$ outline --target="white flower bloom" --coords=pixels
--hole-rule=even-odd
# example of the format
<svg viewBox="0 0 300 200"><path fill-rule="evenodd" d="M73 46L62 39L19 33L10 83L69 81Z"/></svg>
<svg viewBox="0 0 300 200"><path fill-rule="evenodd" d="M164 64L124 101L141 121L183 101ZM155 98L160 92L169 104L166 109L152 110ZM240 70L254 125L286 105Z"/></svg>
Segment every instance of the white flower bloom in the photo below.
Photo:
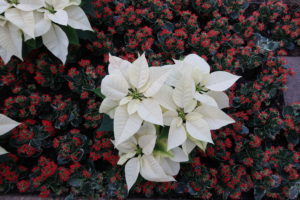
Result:
<svg viewBox="0 0 300 200"><path fill-rule="evenodd" d="M49 50L64 63L65 63L67 57L69 40L64 32L58 25L69 26L75 29L93 31L88 19L83 10L79 6L82 0L6 0L0 0L0 13L5 16L0 15L0 25L5 28L3 21L8 21L21 30L24 34L25 41L42 36L43 42ZM10 59L13 54L21 59L22 59L19 49L20 49L19 40L19 31L10 32L6 26L5 34L10 33L11 35L6 37L14 38L17 41L8 41L7 44L2 42L0 45L0 55L6 64ZM14 47L11 45L15 43Z"/></svg>
<svg viewBox="0 0 300 200"><path fill-rule="evenodd" d="M17 122L2 114L0 114L0 136L5 134L19 125L21 124ZM7 153L0 145L0 155Z"/></svg>
<svg viewBox="0 0 300 200"><path fill-rule="evenodd" d="M144 54L132 63L128 62L116 57L110 56L109 75L104 78L101 85L101 92L107 97L102 103L100 107L100 112L109 114L112 117L114 117L114 129L116 144L118 145L134 135L141 125L142 121L146 121L158 125L163 125L162 111L159 102L155 99L155 95L163 85L170 71L170 66L156 67L148 67L147 61Z"/></svg>
<svg viewBox="0 0 300 200"><path fill-rule="evenodd" d="M190 76L194 80L195 88L194 98L203 104L221 108L229 107L229 99L227 95L223 91L231 87L240 77L227 72L219 71L210 73L210 67L206 61L202 58L195 54L191 54L186 56L183 61L175 60L176 69L175 69L170 77L167 81L169 85L175 86L178 80L184 75Z"/></svg>
<svg viewBox="0 0 300 200"><path fill-rule="evenodd" d="M45 1L43 0L10 0L12 1L4 0L0 0L0 15L8 9L12 7L16 8L23 11L33 11L42 7L45 6Z"/></svg>
<svg viewBox="0 0 300 200"><path fill-rule="evenodd" d="M116 145L116 148L119 150L120 158L118 162L119 165L123 165L126 161L125 170L125 176L127 184L128 192L137 179L139 174L145 179L151 181L162 182L173 181L175 180L172 176L167 174L160 165L159 162L152 154L156 141L156 131L154 125L148 123L144 123L144 125L140 129L136 135L120 145Z"/></svg>
<svg viewBox="0 0 300 200"><path fill-rule="evenodd" d="M214 106L210 106L205 104L198 106L197 102L194 98L194 92L193 87L195 86L194 81L190 79L188 75L184 75L177 83L175 89L173 89L169 86L166 86L159 91L157 95L160 96L159 101L166 102L166 98L167 99L173 98L174 104L172 102L164 103L160 104L169 110L163 113L164 121L164 125L170 126L168 140L168 150L172 149L181 145L186 145L182 148L184 148L185 152L190 152L196 145L205 147L207 143L213 143L210 130L214 130L222 127L226 125L234 122L235 121L228 116L222 111L218 108ZM195 143L194 145L190 145L191 143Z"/></svg>
<svg viewBox="0 0 300 200"><path fill-rule="evenodd" d="M87 17L82 9L78 6L82 1L58 0L46 0L46 7L38 10L38 11L42 13L35 13L34 16L36 23L34 29L36 37L42 36L43 42L48 49L57 57L64 63L65 63L67 57L69 41L66 34L64 32L60 27L51 23L53 22L64 26L68 25L75 29L87 30L91 31L93 30L89 22Z"/></svg>

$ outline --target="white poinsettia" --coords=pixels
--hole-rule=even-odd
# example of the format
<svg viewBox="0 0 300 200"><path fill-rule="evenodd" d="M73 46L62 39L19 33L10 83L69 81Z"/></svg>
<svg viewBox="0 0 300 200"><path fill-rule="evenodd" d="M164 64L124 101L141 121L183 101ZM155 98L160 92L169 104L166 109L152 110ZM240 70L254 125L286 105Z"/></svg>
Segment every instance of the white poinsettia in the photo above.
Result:
<svg viewBox="0 0 300 200"><path fill-rule="evenodd" d="M157 182L174 181L173 176L177 175L180 169L180 163L188 161L188 155L197 146L204 151L208 143L213 143L211 134L211 130L215 130L234 122L234 120L224 113L221 109L229 106L229 101L227 96L223 91L227 89L240 78L227 72L216 72L210 73L210 67L203 59L193 54L188 56L182 61L175 61L175 65L171 65L160 67L149 67L144 54L132 63L110 55L108 68L109 74L102 80L101 91L105 98L101 105L99 111L107 114L114 119L114 130L115 146L119 151L120 158L118 162L119 166L125 164L125 176L129 191L136 181L140 173L144 179Z"/></svg>
<svg viewBox="0 0 300 200"><path fill-rule="evenodd" d="M193 79L190 78L188 73L180 77L182 78L177 82L174 90L171 86L166 86L156 94L162 98L157 99L160 101L161 105L168 109L163 115L164 119L164 125L170 126L168 140L168 149L172 149L181 145L185 145L184 146L185 153L190 151L186 149L192 149L194 148L185 146L190 143L193 143L199 146L197 141L199 141L206 143L213 143L210 130L214 130L234 122L234 120L228 116L221 110L218 107L206 105L207 104L198 105L197 100L194 98L195 94L195 85Z"/></svg>
<svg viewBox="0 0 300 200"><path fill-rule="evenodd" d="M4 15L7 20L16 26L20 29L31 38L35 38L34 31L35 24L34 17L34 12L32 11L39 9L44 6L45 6L45 4L44 0L14 0L8 1L4 0L0 0L0 12L3 13L4 11Z"/></svg>
<svg viewBox="0 0 300 200"><path fill-rule="evenodd" d="M4 135L5 134L19 125L21 124L17 122L2 114L0 114L0 136ZM0 145L0 155L8 153L4 150Z"/></svg>
<svg viewBox="0 0 300 200"><path fill-rule="evenodd" d="M19 40L19 31L11 32L8 28L3 25L3 21L8 21L23 32L25 41L42 36L43 43L50 51L64 63L65 63L67 57L69 41L65 32L61 29L59 25L65 26L69 26L76 29L92 31L92 28L87 17L84 12L79 6L81 4L81 0L0 0L0 25L7 30L1 32L10 33L10 36L6 36L16 40L16 41L4 43L3 40L0 46L0 55L6 64L9 61L11 56L14 55L22 59L21 54L15 50L20 49ZM11 44L15 43L15 45Z"/></svg>
<svg viewBox="0 0 300 200"><path fill-rule="evenodd" d="M191 54L187 56L181 61L175 59L175 64L176 66L174 71L170 77L168 81L169 85L175 86L176 82L185 74L194 80L195 88L194 98L198 101L204 104L221 108L229 107L229 99L227 95L223 92L232 86L240 77L223 71L217 71L210 74L210 67L206 61L202 58L195 54Z"/></svg>
<svg viewBox="0 0 300 200"><path fill-rule="evenodd" d="M125 141L136 133L140 127L142 122L145 121L158 125L163 125L162 111L159 103L155 98L155 94L160 90L168 76L170 70L170 66L156 67L148 67L148 64L144 54L132 63L120 61L120 58L110 56L111 63L122 63L122 65L109 65L109 73L103 80L101 86L101 92L106 97L100 107L100 112L109 114L110 116L114 118L114 131L116 143L117 145Z"/></svg>
<svg viewBox="0 0 300 200"><path fill-rule="evenodd" d="M67 36L63 30L58 26L52 23L53 22L60 25L66 26L68 25L75 29L86 30L92 31L92 28L87 17L82 9L77 5L80 5L81 1L59 0L46 0L46 7L38 10L38 11L42 13L35 13L34 17L36 22L34 30L35 30L36 37L42 36L43 42L46 47L57 57L64 63L65 63L67 57L69 41Z"/></svg>
<svg viewBox="0 0 300 200"><path fill-rule="evenodd" d="M22 60L22 34L15 25L5 20L6 19L0 16L0 55L4 62L6 63L10 60L12 56L16 56Z"/></svg>
<svg viewBox="0 0 300 200"><path fill-rule="evenodd" d="M126 163L125 168L125 177L128 189L129 190L137 180L139 173L145 179L151 181L162 182L175 181L172 175L168 175L160 165L159 161L154 157L152 153L156 143L156 130L154 125L149 123L145 122L136 135L120 145L116 145L116 148L119 150L120 158L118 162L119 165ZM182 159L179 155L177 159Z"/></svg>
<svg viewBox="0 0 300 200"><path fill-rule="evenodd" d="M42 7L45 6L45 1L43 0L0 0L0 14L4 12L10 8L13 7L23 11L33 11Z"/></svg>

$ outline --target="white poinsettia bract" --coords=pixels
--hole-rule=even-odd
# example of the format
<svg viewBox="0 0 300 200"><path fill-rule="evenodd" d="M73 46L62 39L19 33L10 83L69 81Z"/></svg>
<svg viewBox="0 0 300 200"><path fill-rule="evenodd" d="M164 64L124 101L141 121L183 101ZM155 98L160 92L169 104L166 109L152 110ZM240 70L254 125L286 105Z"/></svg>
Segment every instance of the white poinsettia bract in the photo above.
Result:
<svg viewBox="0 0 300 200"><path fill-rule="evenodd" d="M213 143L211 131L236 122L220 109L229 107L229 99L224 91L231 87L240 77L223 71L210 72L210 66L205 60L194 54L190 54L182 60L175 60L175 64L158 67L149 67L144 53L132 63L117 57L110 55L108 68L109 74L102 80L101 91L105 97L99 109L100 113L107 113L114 121L114 144L120 155L119 165L125 164L125 174L128 190L133 186L140 174L146 180L158 182L174 181L180 169L180 163L188 161L188 157L191 151L197 146L204 151L208 143Z"/></svg>
<svg viewBox="0 0 300 200"><path fill-rule="evenodd" d="M4 135L5 134L19 125L21 124L17 122L6 116L2 114L0 114L0 136ZM6 154L8 152L0 146L0 155Z"/></svg>
<svg viewBox="0 0 300 200"><path fill-rule="evenodd" d="M21 59L22 59L22 36L24 36L25 41L39 37L42 37L42 41L49 51L64 63L65 63L67 58L69 41L67 35L60 26L69 26L74 29L78 29L86 31L91 31L93 30L86 15L79 5L81 4L81 0L0 0L0 55L4 62L7 63L13 55Z"/></svg>

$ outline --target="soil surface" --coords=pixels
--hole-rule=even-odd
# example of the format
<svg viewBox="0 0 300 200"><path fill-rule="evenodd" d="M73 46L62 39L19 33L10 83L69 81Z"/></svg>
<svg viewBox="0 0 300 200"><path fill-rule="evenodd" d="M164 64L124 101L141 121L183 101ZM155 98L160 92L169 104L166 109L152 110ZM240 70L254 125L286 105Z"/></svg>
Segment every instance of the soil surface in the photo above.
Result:
<svg viewBox="0 0 300 200"><path fill-rule="evenodd" d="M287 87L288 87L287 91L284 92L284 97L285 103L286 105L290 105L293 103L300 102L300 57L283 57L287 60L288 64L286 66L289 68L293 68L295 72L295 75L293 76L289 76L288 79Z"/></svg>

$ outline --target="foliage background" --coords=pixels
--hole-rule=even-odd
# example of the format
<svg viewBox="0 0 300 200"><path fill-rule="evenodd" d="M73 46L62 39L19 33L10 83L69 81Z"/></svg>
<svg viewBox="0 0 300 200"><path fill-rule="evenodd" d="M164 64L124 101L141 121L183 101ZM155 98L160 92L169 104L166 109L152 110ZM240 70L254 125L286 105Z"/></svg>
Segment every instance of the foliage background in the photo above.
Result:
<svg viewBox="0 0 300 200"><path fill-rule="evenodd" d="M254 199L259 200L264 198L285 199L296 199L300 191L299 164L300 105L296 103L294 105L284 106L282 92L286 87L287 76L292 75L293 71L285 68L282 60L277 57L286 55L300 44L300 8L296 6L289 6L279 1L269 1L260 5L241 0L148 0L144 1L126 0L85 0L81 5L89 16L95 33L76 31L66 27L71 44L67 64L63 65L42 46L39 39L27 42L24 52L26 59L23 63L15 58L8 65L0 64L0 112L24 124L0 139L1 145L12 153L1 157L0 170L0 193L23 193L40 194L41 197L66 195L66 199L85 197L125 198L127 195L123 169L115 164L119 158L110 141L113 137L112 120L97 113L101 100L100 89L101 81L107 72L108 52L133 62L139 53L146 52L149 63L154 66L173 63L172 58L178 59L190 53L195 53L207 59L213 70L226 70L244 77L228 92L232 107L225 110L238 122L212 133L216 145L209 145L205 153L195 149L188 163L184 163L175 183L154 183L139 179L129 197L176 197L208 199Z"/></svg>

